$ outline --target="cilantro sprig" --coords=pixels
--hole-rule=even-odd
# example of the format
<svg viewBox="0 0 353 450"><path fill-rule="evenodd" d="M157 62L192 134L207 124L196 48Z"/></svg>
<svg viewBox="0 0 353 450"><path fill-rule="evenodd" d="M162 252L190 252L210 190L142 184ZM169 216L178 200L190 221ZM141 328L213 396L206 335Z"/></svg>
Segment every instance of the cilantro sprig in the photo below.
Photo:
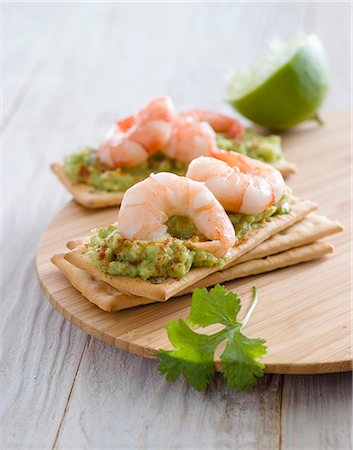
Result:
<svg viewBox="0 0 353 450"><path fill-rule="evenodd" d="M171 320L166 327L169 339L175 349L169 351L160 349L158 370L165 375L167 380L174 381L182 374L195 389L204 390L211 383L215 376L214 355L218 346L225 341L225 348L221 355L221 368L229 389L236 387L239 392L243 391L256 384L257 378L263 376L265 365L259 361L266 353L265 339L250 339L241 332L241 328L246 324L258 301L257 289L253 286L253 302L243 321L238 321L237 316L241 308L241 300L235 293L227 291L224 286L217 285L210 290L196 288L193 293L191 310L187 321L194 326L205 327L215 324L221 324L225 326L216 333L208 335L194 332L184 320Z"/></svg>

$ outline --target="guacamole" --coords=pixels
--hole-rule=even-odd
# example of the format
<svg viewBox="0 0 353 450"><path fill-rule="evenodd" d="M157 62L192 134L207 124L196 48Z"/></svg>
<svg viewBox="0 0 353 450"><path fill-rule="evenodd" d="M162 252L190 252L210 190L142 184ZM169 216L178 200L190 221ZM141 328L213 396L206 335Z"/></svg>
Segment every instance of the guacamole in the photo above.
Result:
<svg viewBox="0 0 353 450"><path fill-rule="evenodd" d="M92 236L86 252L92 263L96 265L99 269L111 275L119 275L133 277L140 277L144 279L163 277L180 278L184 276L190 271L191 267L211 267L215 265L223 265L224 259L217 258L211 253L201 250L196 249L192 244L200 239L196 237L189 241L184 240L174 237L170 237L155 239L147 241L141 240L129 240L124 238L115 225L107 227L93 230Z"/></svg>
<svg viewBox="0 0 353 450"><path fill-rule="evenodd" d="M212 267L218 265L222 267L227 259L227 255L223 258L218 258L206 251L195 248L193 243L207 240L197 230L189 217L172 216L167 223L170 237L148 240L128 240L123 237L115 225L96 229L92 231L90 242L87 246L86 252L91 262L101 270L111 275L138 277L145 279L162 277L181 278L187 274L192 267ZM290 212L289 197L290 195L288 191L278 203L267 209L259 215L228 214L235 230L238 243L251 231L264 225L267 219L276 214L285 214Z"/></svg>
<svg viewBox="0 0 353 450"><path fill-rule="evenodd" d="M279 202L266 209L261 213L254 215L247 215L240 213L235 213L227 212L228 215L234 227L237 240L239 241L247 234L251 231L262 227L266 220L274 215L287 214L290 212L290 201L291 192L289 188L283 195ZM167 222L168 231L172 236L176 236L181 239L189 239L195 236L197 236L203 240L206 238L200 234L190 218L177 216L171 216Z"/></svg>
<svg viewBox="0 0 353 450"><path fill-rule="evenodd" d="M188 165L179 161L174 160L158 152L142 164L133 167L112 169L102 164L97 157L97 153L95 149L88 147L84 147L77 153L68 156L64 162L64 171L69 178L74 182L87 184L92 186L99 190L114 192L125 192L129 187L146 178L153 172L171 172L181 176L185 175ZM282 158L281 145L280 137L276 136L269 136L267 137L256 134L252 129L246 129L244 136L240 139L229 139L224 134L217 133L217 145L224 150L235 151L266 162L271 163L275 162Z"/></svg>
<svg viewBox="0 0 353 450"><path fill-rule="evenodd" d="M219 148L230 151L235 151L267 163L274 163L282 159L283 157L281 146L281 137L276 135L264 136L257 133L252 128L247 128L243 136L239 139L230 139L223 134L219 133L217 135L217 144Z"/></svg>
<svg viewBox="0 0 353 450"><path fill-rule="evenodd" d="M97 157L97 153L95 149L88 147L83 147L80 152L70 155L64 159L64 171L71 180L77 183L83 183L91 185L97 189L112 192L124 192L130 187L146 178L153 172L172 172L178 175L185 175L187 169L187 165L159 153L152 156L142 164L132 167L118 168L112 169L102 164Z"/></svg>

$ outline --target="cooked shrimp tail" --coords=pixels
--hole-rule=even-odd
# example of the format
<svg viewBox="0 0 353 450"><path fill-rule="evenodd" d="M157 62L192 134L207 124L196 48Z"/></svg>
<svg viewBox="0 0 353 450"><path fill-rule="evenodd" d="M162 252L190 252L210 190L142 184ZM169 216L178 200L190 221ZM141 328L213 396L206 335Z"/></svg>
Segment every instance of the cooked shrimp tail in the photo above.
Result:
<svg viewBox="0 0 353 450"><path fill-rule="evenodd" d="M192 117L196 121L203 122L207 122L214 130L214 131L227 134L228 137L233 138L240 138L244 132L244 128L242 124L237 120L231 117L225 115L210 111L199 109L194 109L192 110L188 110L181 113L180 114L181 117Z"/></svg>
<svg viewBox="0 0 353 450"><path fill-rule="evenodd" d="M162 173L154 174L127 190L124 196L118 216L117 226L124 237L131 240L137 239L148 240L169 236L166 223L170 216L177 215L190 217L198 230L210 241L193 243L194 246L211 252L218 257L222 257L235 243L235 232L228 216L222 206L208 188L203 184L185 177L180 177L170 173L160 172Z"/></svg>

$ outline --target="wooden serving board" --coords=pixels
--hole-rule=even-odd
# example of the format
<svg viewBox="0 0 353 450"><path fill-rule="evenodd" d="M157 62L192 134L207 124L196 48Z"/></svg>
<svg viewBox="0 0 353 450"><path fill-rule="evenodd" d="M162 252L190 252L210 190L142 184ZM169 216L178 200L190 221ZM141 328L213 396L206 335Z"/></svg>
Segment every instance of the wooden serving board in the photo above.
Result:
<svg viewBox="0 0 353 450"><path fill-rule="evenodd" d="M265 338L268 345L268 355L263 359L268 373L306 374L348 371L352 369L350 317L350 185L350 116L347 112L327 115L324 128L311 123L285 135L283 143L287 159L298 164L298 173L288 181L296 194L320 203L319 212L340 221L345 228L344 232L328 239L336 246L334 254L319 260L227 283L227 288L236 291L243 301L243 316L248 309L251 299L251 287L256 284L260 296L260 300L244 332L251 337ZM93 227L107 225L117 219L117 208L95 211L87 210L71 201L57 215L45 232L40 243L37 256L37 267L40 283L50 302L64 317L89 334L109 344L146 357L155 358L160 348L170 349L165 328L170 319L187 318L191 301L190 295L171 300L114 313L105 312L89 302L71 286L65 277L49 260L53 254L65 251L65 241L84 235Z"/></svg>

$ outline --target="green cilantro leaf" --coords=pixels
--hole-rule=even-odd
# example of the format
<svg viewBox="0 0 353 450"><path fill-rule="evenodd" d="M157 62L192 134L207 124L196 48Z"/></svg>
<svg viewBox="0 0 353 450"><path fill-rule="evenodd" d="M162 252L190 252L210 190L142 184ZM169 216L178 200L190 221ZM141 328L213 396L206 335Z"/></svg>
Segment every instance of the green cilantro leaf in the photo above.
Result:
<svg viewBox="0 0 353 450"><path fill-rule="evenodd" d="M183 373L185 377L194 388L198 390L204 390L214 377L214 353L217 347L224 339L224 335L223 330L219 333L214 334L210 336L196 333L182 320L177 321L171 320L167 328L168 336L170 341L177 350L168 351L164 350L159 350L159 357L160 361L158 369L161 373L166 375L167 380L174 381Z"/></svg>
<svg viewBox="0 0 353 450"><path fill-rule="evenodd" d="M245 318L241 323L236 319L241 307L241 301L235 293L229 292L222 286L217 285L209 291L205 288L194 290L190 314L187 320L190 324L204 327L214 324L220 324L225 325L221 330L211 335L201 334L193 331L185 321L181 319L177 322L173 320L166 326L169 339L176 350L160 350L158 370L170 381L175 381L181 373L196 390L204 390L211 382L215 376L214 359L215 352L220 343L226 340L226 345L221 357L222 372L226 378L229 389L236 387L238 391L242 391L256 384L257 377L263 376L264 364L258 361L266 354L265 340L248 338L241 333L241 327L248 321L257 301L257 290L253 288L254 301Z"/></svg>
<svg viewBox="0 0 353 450"><path fill-rule="evenodd" d="M187 320L190 324L204 327L218 323L228 326L232 324L237 324L236 317L241 307L241 301L234 292L227 292L223 286L217 285L209 291L205 288L197 288L193 290L192 303L190 314Z"/></svg>
<svg viewBox="0 0 353 450"><path fill-rule="evenodd" d="M222 370L227 380L227 384L229 389L236 387L239 392L243 391L256 384L256 377L261 377L263 374L264 364L256 360L263 357L266 353L265 339L249 339L240 332L240 327L227 335L227 344L225 349L221 356Z"/></svg>

